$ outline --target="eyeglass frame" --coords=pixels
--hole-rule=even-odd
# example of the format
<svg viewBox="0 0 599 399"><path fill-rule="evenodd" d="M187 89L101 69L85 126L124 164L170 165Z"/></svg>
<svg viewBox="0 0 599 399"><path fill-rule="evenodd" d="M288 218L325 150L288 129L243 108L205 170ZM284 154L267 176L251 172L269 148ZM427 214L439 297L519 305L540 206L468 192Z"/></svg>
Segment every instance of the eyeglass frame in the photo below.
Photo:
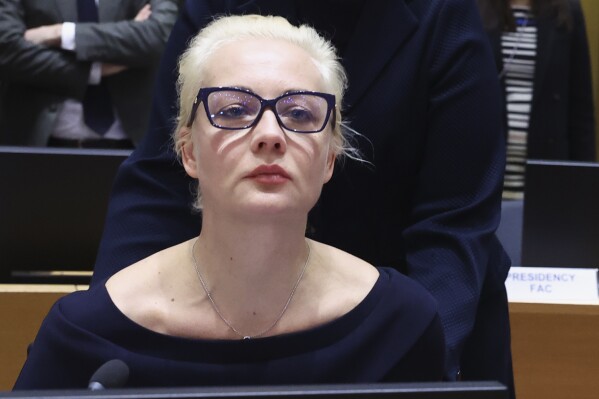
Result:
<svg viewBox="0 0 599 399"><path fill-rule="evenodd" d="M194 122L200 102L204 104L204 108L207 117L212 126L222 129L229 130L240 130L252 128L259 122L266 108L270 108L274 114L280 127L295 133L307 134L322 132L326 127L332 113L333 114L332 123L333 128L336 123L336 99L334 94L303 90L293 91L287 92L273 99L265 99L248 89L233 87L206 87L199 89L197 96L195 98L187 125L189 129ZM248 94L256 98L260 101L260 109L254 120L248 125L241 127L226 127L218 125L212 118L209 110L207 101L208 97L211 93L220 91L233 91ZM301 95L304 94L314 95L324 99L327 104L327 110L324 122L319 130L311 131L303 131L295 129L288 129L282 122L276 109L276 103L283 98L294 95Z"/></svg>

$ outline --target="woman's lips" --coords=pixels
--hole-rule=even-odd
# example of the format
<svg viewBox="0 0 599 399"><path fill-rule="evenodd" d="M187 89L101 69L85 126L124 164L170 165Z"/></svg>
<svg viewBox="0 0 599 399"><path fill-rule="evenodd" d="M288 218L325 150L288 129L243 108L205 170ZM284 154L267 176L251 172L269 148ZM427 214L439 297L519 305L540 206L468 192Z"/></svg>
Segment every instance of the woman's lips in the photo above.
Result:
<svg viewBox="0 0 599 399"><path fill-rule="evenodd" d="M263 184L280 184L291 180L291 178L284 168L277 165L261 165L250 172L247 177L253 180Z"/></svg>

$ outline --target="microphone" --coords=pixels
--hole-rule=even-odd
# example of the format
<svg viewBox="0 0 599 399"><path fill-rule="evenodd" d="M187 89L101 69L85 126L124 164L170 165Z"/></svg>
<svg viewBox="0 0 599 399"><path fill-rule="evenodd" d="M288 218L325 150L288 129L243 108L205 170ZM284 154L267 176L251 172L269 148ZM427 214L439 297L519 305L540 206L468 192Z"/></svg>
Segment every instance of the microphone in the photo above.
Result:
<svg viewBox="0 0 599 399"><path fill-rule="evenodd" d="M112 359L98 368L91 378L88 385L88 389L93 391L98 390L102 390L110 388L118 388L124 386L128 379L129 375L129 367L121 359Z"/></svg>

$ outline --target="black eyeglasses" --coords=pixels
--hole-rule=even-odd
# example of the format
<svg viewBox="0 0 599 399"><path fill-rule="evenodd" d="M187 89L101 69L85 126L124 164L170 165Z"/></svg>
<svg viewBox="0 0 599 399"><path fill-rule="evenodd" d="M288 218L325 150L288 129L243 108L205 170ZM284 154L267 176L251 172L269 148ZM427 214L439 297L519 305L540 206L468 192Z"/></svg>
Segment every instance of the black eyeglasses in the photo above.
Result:
<svg viewBox="0 0 599 399"><path fill-rule="evenodd" d="M207 117L212 125L219 128L233 130L251 128L257 124L266 108L272 108L280 126L287 130L299 133L314 133L322 131L325 127L332 112L335 108L335 96L331 94L308 91L296 91L286 93L274 99L266 100L248 90L229 87L210 87L201 88L194 102L187 127L191 127L196 115L198 106L202 101ZM335 122L335 115L333 111L333 125Z"/></svg>

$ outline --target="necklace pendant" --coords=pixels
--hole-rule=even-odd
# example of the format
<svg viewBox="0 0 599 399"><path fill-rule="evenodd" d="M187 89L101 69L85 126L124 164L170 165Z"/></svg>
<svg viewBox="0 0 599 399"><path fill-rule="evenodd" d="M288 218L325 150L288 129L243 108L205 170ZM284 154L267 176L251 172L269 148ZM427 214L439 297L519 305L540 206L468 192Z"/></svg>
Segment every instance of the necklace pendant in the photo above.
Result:
<svg viewBox="0 0 599 399"><path fill-rule="evenodd" d="M245 336L244 335L243 340L247 340L251 339L251 336Z"/></svg>

